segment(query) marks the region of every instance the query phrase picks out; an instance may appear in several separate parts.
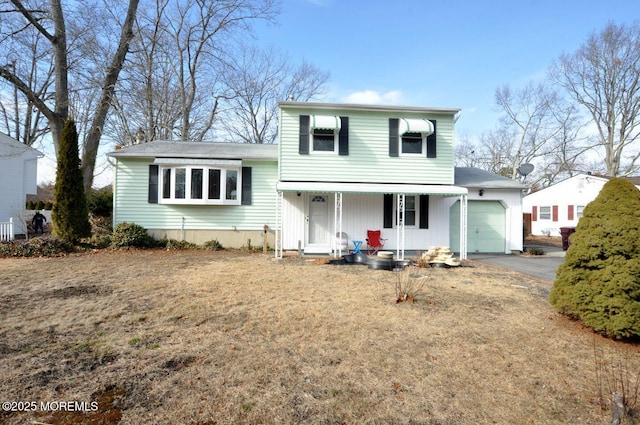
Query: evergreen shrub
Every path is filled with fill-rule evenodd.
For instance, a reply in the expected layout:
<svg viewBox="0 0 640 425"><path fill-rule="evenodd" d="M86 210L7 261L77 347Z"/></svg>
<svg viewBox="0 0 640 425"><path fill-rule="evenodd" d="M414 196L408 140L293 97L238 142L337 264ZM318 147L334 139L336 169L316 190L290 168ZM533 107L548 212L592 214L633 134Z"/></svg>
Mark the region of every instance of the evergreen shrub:
<svg viewBox="0 0 640 425"><path fill-rule="evenodd" d="M597 198L586 206L575 232L571 237L571 244L567 251L564 263L559 266L550 298L551 303L562 313L580 320L587 326L604 335L618 339L630 339L640 336L640 192L629 180L621 178L612 178L604 186Z"/></svg>
<svg viewBox="0 0 640 425"><path fill-rule="evenodd" d="M87 203L88 209L91 214L95 216L102 217L109 217L112 215L113 205L113 194L110 188L105 188L100 190L93 190L87 194Z"/></svg>
<svg viewBox="0 0 640 425"><path fill-rule="evenodd" d="M61 134L57 165L53 208L52 212L53 236L75 243L80 239L91 236L91 228L88 217L86 198L84 190L82 173L80 169L80 163L78 147L78 136L74 120L66 120L66 122Z"/></svg>
<svg viewBox="0 0 640 425"><path fill-rule="evenodd" d="M165 246L167 250L190 250L197 249L198 245L195 244L187 241L182 241L174 239L167 239L165 245L163 246Z"/></svg>
<svg viewBox="0 0 640 425"><path fill-rule="evenodd" d="M205 242L203 245L204 249L210 250L212 251L216 251L224 249L222 244L216 239L212 240L210 240Z"/></svg>
<svg viewBox="0 0 640 425"><path fill-rule="evenodd" d="M154 239L148 234L146 229L143 227L134 223L123 222L115 226L111 239L112 246L117 248L136 247L146 248L154 246Z"/></svg>

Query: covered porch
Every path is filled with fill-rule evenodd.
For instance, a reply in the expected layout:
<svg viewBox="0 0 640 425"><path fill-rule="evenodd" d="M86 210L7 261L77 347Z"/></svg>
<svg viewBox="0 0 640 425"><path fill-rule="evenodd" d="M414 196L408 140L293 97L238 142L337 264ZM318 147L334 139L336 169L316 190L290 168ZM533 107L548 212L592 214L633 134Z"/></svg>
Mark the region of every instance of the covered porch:
<svg viewBox="0 0 640 425"><path fill-rule="evenodd" d="M444 201L453 198L460 201L459 222L460 233L459 252L461 260L467 257L467 188L450 185L424 185L369 183L280 182L276 184L275 256L280 259L286 250L304 249L306 253L316 253L331 254L336 257L348 253L353 247L353 241L365 241L367 230L381 230L383 238L387 239L384 250L394 250L396 259L404 259L406 251L426 250L430 245L450 245L449 230L450 225L449 206L453 203ZM341 234L348 234L349 243L345 248L340 239Z"/></svg>

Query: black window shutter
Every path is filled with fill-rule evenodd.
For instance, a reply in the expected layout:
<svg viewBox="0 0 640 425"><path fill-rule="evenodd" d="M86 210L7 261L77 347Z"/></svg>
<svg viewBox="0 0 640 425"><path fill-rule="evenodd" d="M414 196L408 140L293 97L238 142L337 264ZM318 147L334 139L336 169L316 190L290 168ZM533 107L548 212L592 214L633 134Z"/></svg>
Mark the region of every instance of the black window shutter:
<svg viewBox="0 0 640 425"><path fill-rule="evenodd" d="M399 119L395 118L389 118L389 157L399 157Z"/></svg>
<svg viewBox="0 0 640 425"><path fill-rule="evenodd" d="M427 158L436 158L436 120L430 120L433 126L434 131L432 134L428 136L426 141L427 147Z"/></svg>
<svg viewBox="0 0 640 425"><path fill-rule="evenodd" d="M309 154L309 152L310 118L308 115L300 115L299 120L300 125L299 126L299 154Z"/></svg>
<svg viewBox="0 0 640 425"><path fill-rule="evenodd" d="M419 229L428 229L429 201L429 195L420 195L419 200Z"/></svg>
<svg viewBox="0 0 640 425"><path fill-rule="evenodd" d="M349 117L340 117L341 122L341 126L339 134L339 155L349 155Z"/></svg>
<svg viewBox="0 0 640 425"><path fill-rule="evenodd" d="M158 202L158 186L159 166L154 164L149 164L149 171L148 194L148 203L152 203L157 204Z"/></svg>
<svg viewBox="0 0 640 425"><path fill-rule="evenodd" d="M383 214L383 228L393 228L393 194L384 194L383 209L384 213Z"/></svg>
<svg viewBox="0 0 640 425"><path fill-rule="evenodd" d="M241 201L241 205L251 205L252 191L252 167L242 167L242 188Z"/></svg>

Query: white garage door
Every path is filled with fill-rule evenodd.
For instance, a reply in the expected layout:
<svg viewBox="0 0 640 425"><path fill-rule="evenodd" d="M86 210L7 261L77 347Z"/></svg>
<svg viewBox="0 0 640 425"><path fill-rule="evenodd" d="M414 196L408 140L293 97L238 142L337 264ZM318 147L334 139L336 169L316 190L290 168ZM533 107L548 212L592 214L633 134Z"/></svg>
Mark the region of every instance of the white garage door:
<svg viewBox="0 0 640 425"><path fill-rule="evenodd" d="M467 251L470 253L482 252L480 253L504 253L506 244L505 236L506 232L506 220L505 209L501 203L497 201L469 201L468 206L467 229ZM460 224L459 215L460 205L458 200L451 208L450 213L450 242L452 251L459 252L459 246Z"/></svg>

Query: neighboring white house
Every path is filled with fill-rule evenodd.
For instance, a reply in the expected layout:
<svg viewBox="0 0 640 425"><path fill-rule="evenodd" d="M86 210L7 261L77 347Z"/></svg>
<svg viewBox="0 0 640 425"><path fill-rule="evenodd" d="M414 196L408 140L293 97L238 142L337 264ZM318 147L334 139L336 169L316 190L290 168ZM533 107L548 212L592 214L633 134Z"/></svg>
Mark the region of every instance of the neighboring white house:
<svg viewBox="0 0 640 425"><path fill-rule="evenodd" d="M283 251L303 248L305 253L341 253L335 235L347 233L348 249L354 249L354 241L365 241L368 230L380 230L386 241L384 248L397 251L402 257L405 250L425 250L432 246L453 246L463 259L468 252L509 252L522 250L522 184L474 169L455 169L454 164L454 122L459 109L295 102L280 102L279 143L275 145L173 142L159 141L125 147L110 154L115 160L114 203L114 223L134 222L146 228L154 236L189 240L199 243L215 238L226 247L240 247L250 238L253 245L259 245L262 238L267 237L279 256Z"/></svg>
<svg viewBox="0 0 640 425"><path fill-rule="evenodd" d="M25 221L29 218L26 214L26 194L37 194L37 159L43 156L40 152L0 132L0 223L7 223L13 218L13 234L26 234Z"/></svg>
<svg viewBox="0 0 640 425"><path fill-rule="evenodd" d="M523 199L523 212L531 214L531 234L536 235L561 236L560 227L575 227L582 216L584 208L588 203L595 199L608 179L604 177L586 174L579 174L548 187L526 195Z"/></svg>

